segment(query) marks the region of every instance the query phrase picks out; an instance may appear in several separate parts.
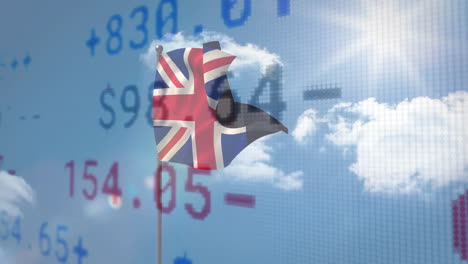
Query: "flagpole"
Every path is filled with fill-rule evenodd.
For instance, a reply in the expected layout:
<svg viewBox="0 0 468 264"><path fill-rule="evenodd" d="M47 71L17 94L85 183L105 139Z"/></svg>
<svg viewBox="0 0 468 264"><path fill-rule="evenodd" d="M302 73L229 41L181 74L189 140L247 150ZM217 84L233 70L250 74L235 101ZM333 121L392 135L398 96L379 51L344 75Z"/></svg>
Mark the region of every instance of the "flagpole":
<svg viewBox="0 0 468 264"><path fill-rule="evenodd" d="M157 264L162 264L162 208L159 208L158 201L157 203ZM156 53L156 71L158 70L157 69L159 57L162 53L163 49L163 45L158 45L155 47ZM160 196L157 200L161 201L162 192L158 189L156 193ZM163 182L162 181L162 173L160 173L159 177L159 183ZM156 181L155 184L154 188L161 188L161 184L156 184Z"/></svg>

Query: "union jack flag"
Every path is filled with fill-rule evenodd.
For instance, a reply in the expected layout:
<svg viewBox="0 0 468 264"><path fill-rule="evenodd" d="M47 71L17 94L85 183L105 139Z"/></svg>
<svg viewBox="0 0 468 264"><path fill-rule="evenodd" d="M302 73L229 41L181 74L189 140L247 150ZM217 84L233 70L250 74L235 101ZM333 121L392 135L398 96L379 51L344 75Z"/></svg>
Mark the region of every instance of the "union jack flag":
<svg viewBox="0 0 468 264"><path fill-rule="evenodd" d="M200 169L212 170L226 167L242 150L259 137L282 130L287 132L287 128L270 116L261 110L252 106L234 102L228 82L226 73L235 56L221 51L218 42L204 43L203 48L182 48L165 53L159 54L153 94L153 122L159 160L185 164Z"/></svg>

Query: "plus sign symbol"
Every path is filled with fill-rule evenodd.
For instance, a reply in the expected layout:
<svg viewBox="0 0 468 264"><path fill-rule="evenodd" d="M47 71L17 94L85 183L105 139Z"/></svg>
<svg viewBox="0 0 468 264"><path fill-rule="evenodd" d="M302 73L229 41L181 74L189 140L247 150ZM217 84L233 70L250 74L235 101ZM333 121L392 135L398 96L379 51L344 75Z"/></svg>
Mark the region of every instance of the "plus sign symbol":
<svg viewBox="0 0 468 264"><path fill-rule="evenodd" d="M91 35L89 39L89 40L86 41L86 45L90 50L91 57L95 55L95 50L96 46L100 43L100 38L96 36L95 29L92 29L91 31Z"/></svg>

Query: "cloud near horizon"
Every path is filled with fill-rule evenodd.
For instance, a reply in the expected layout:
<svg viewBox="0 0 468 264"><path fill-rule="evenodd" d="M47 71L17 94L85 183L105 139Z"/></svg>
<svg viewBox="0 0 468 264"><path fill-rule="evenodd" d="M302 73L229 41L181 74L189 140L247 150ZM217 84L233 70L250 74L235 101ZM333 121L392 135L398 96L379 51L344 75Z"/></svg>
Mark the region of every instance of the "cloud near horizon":
<svg viewBox="0 0 468 264"><path fill-rule="evenodd" d="M308 109L302 113L298 118L297 120L295 129L293 130L292 135L296 141L297 142L301 144L305 144L307 139L315 133L320 122L323 122L318 118L317 113L317 111L313 109Z"/></svg>
<svg viewBox="0 0 468 264"><path fill-rule="evenodd" d="M304 174L302 171L298 170L288 173L279 168L277 168L270 164L272 160L272 154L273 148L267 144L267 139L263 138L251 144L236 157L231 164L220 172L220 177L223 178L236 181L259 183L269 183L274 187L286 191L299 190L303 188L303 178Z"/></svg>
<svg viewBox="0 0 468 264"><path fill-rule="evenodd" d="M5 210L11 216L22 216L21 205L26 204L35 204L35 195L33 190L27 182L21 177L14 175L12 175L5 171L0 171L0 210Z"/></svg>
<svg viewBox="0 0 468 264"><path fill-rule="evenodd" d="M14 175L9 174L7 171L0 171L0 211L4 211L11 217L22 216L21 206L27 204L35 204L35 195L33 190L27 182L21 177ZM0 263L16 263L10 253L6 251L0 247Z"/></svg>
<svg viewBox="0 0 468 264"><path fill-rule="evenodd" d="M459 91L438 99L434 99L427 97L418 97L411 100L406 100L394 105L377 102L373 97L357 103L340 103L331 108L321 119L313 118L303 119L299 118L295 131L305 130L304 127L316 127L323 120L324 127L328 132L324 135L328 142L341 148L345 151L354 150L356 160L349 166L349 170L362 180L366 191L393 194L416 193L435 189L461 182L468 182L468 117L468 92ZM297 136L295 141L302 142L306 136ZM310 116L311 110L307 110L303 115ZM297 134L309 136L314 133L301 133ZM312 125L306 123L316 120Z"/></svg>

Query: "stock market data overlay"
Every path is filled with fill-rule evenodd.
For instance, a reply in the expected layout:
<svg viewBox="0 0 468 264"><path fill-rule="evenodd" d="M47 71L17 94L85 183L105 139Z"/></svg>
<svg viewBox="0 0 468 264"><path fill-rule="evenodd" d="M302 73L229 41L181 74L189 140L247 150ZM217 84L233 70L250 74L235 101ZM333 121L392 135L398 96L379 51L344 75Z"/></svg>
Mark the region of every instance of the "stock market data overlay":
<svg viewBox="0 0 468 264"><path fill-rule="evenodd" d="M193 1L173 0L97 1L19 0L0 3L0 264L95 264L99 263L210 264L266 263L277 264L314 263L381 263L468 264L468 48L468 2L460 0L395 0L377 1L355 0L207 0Z"/></svg>

